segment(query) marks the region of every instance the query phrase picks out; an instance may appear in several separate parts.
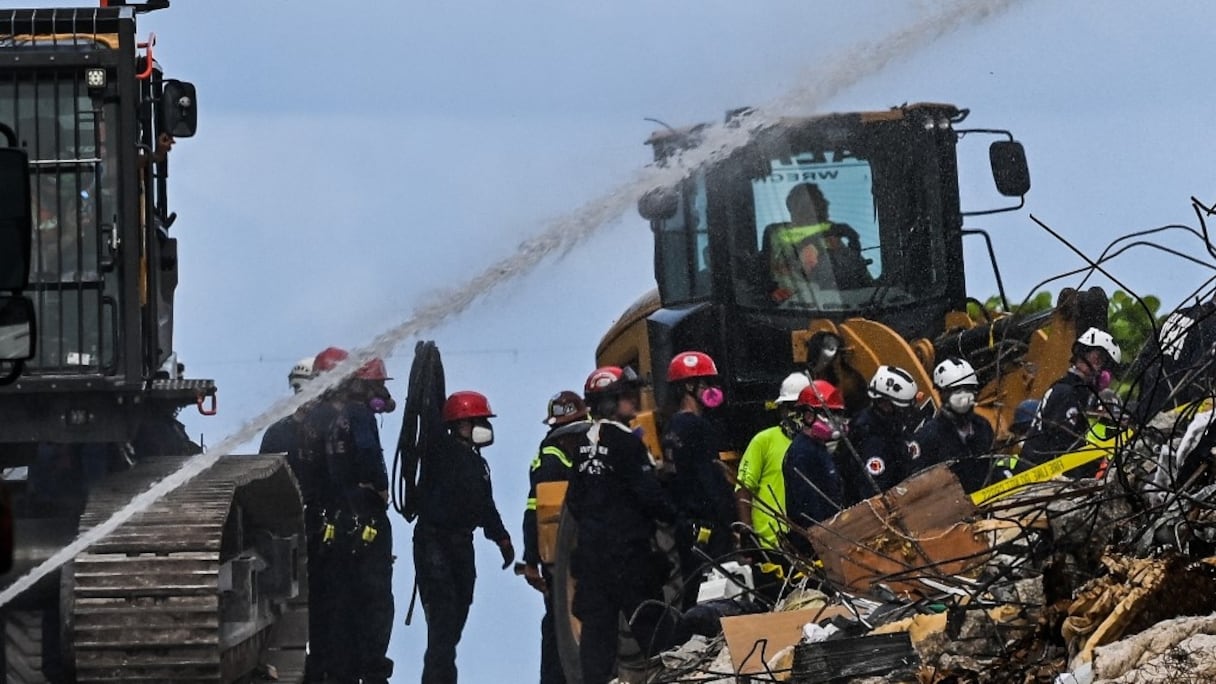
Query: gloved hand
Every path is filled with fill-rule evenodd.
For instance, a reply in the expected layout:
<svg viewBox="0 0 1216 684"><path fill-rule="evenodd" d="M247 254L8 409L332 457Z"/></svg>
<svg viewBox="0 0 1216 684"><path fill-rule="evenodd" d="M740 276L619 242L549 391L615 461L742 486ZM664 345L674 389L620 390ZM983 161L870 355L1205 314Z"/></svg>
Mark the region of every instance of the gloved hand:
<svg viewBox="0 0 1216 684"><path fill-rule="evenodd" d="M515 557L515 551L509 537L497 542L503 561L502 569L505 569L511 566Z"/></svg>
<svg viewBox="0 0 1216 684"><path fill-rule="evenodd" d="M547 584L544 579L537 566L530 564L526 564L523 569L523 575L525 579L530 586L543 594L547 592Z"/></svg>

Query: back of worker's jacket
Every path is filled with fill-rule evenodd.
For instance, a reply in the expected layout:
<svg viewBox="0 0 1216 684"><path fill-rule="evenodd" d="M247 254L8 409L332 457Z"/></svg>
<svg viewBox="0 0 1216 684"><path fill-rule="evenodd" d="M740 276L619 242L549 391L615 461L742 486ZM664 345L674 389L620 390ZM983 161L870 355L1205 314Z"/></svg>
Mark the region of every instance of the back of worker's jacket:
<svg viewBox="0 0 1216 684"><path fill-rule="evenodd" d="M633 542L649 542L655 531L655 521L674 522L675 514L656 477L651 459L642 441L626 426L621 423L601 420L593 424L581 445L575 461L567 496L567 506L579 525L579 546L581 550L589 550L601 545L606 552L612 547Z"/></svg>

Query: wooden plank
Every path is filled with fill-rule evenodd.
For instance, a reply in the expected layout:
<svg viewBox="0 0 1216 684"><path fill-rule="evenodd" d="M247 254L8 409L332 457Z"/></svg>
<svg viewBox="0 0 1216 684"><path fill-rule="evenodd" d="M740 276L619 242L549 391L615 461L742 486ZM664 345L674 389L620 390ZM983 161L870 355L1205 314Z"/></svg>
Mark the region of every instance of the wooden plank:
<svg viewBox="0 0 1216 684"><path fill-rule="evenodd" d="M952 471L944 463L919 473L887 492L863 501L841 512L825 523L807 532L824 565L824 572L834 584L861 593L870 592L877 581L888 584L894 591L916 593L926 591L916 577L938 578L960 573L985 561L989 537L973 530L967 521L975 515L976 510Z"/></svg>

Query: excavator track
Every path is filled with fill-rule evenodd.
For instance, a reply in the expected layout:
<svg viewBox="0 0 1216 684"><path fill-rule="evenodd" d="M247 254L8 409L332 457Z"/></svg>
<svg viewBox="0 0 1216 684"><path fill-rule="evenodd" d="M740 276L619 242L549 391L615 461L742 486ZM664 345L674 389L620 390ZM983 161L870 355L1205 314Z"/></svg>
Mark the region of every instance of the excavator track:
<svg viewBox="0 0 1216 684"><path fill-rule="evenodd" d="M297 484L280 456L229 456L82 552L64 573L64 635L77 682L244 682L276 671L278 681L301 681L307 626L303 512ZM101 522L150 485L179 467L185 459L175 458L142 463L130 471L102 482L92 493L80 525L82 532Z"/></svg>

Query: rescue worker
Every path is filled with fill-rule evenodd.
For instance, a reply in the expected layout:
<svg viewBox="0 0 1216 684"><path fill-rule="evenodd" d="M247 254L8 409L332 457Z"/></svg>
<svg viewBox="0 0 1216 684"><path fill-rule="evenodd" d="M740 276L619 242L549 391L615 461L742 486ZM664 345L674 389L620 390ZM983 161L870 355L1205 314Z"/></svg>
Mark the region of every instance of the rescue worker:
<svg viewBox="0 0 1216 684"><path fill-rule="evenodd" d="M862 255L858 234L850 225L830 221L829 203L818 185L813 183L800 183L791 188L785 201L791 218L788 224L776 224L766 227L764 242L773 279L773 287L769 293L771 300L779 304L792 298L796 301L814 301L814 295L809 288L810 284L826 289L854 289L874 284Z"/></svg>
<svg viewBox="0 0 1216 684"><path fill-rule="evenodd" d="M994 448L1007 455L997 463L1011 472L1019 472L1025 469L1019 465L1018 457L1039 405L1039 401L1034 399L1027 399L1022 401L1017 405L1006 435L997 437Z"/></svg>
<svg viewBox="0 0 1216 684"><path fill-rule="evenodd" d="M258 454L285 453L289 465L298 482L302 476L300 465L300 425L306 414L305 406L272 424L264 433ZM298 361L289 372L288 381L293 393L301 392L305 384L314 377L314 356L309 356Z"/></svg>
<svg viewBox="0 0 1216 684"><path fill-rule="evenodd" d="M564 684L565 680L557 645L551 594L549 589L552 584L553 558L542 553L537 516L537 491L540 484L550 482L568 482L573 459L591 424L587 419L588 410L582 398L573 391L562 391L550 399L544 424L550 428L530 466L530 487L523 522L524 551L522 572L529 585L543 594L545 611L541 624L541 659L540 684Z"/></svg>
<svg viewBox="0 0 1216 684"><path fill-rule="evenodd" d="M515 559L515 550L494 501L489 467L481 452L494 442L494 432L490 419L495 417L485 396L475 391L457 391L447 397L440 416L443 426L432 433L442 435L435 448L423 455L418 490L418 516L413 542L417 587L427 621L428 639L421 681L425 684L454 684L457 680L456 651L471 607L476 577L472 532L481 527L485 538L497 544L505 570Z"/></svg>
<svg viewBox="0 0 1216 684"><path fill-rule="evenodd" d="M385 398L387 374L382 360L373 358L322 396L320 401L310 406L301 422L300 462L306 509L306 530L309 534L310 648L309 677L315 681L387 683L394 665L386 656L394 612L392 589L392 535L387 514L388 479L374 414L392 406ZM329 373L350 356L345 350L330 347L313 360L316 374Z"/></svg>
<svg viewBox="0 0 1216 684"><path fill-rule="evenodd" d="M806 373L796 372L784 378L775 402L779 423L758 433L750 441L739 463L735 494L740 520L750 523L762 547L773 549L779 548L779 535L786 530L780 518L785 515L785 482L782 469L786 453L794 436L800 429L794 407L802 390L811 383Z"/></svg>
<svg viewBox="0 0 1216 684"><path fill-rule="evenodd" d="M674 475L668 483L672 501L680 517L676 541L681 559L681 572L684 584L684 610L695 605L707 560L721 562L736 546L731 526L736 520L732 489L718 454L713 426L704 416L705 412L721 406L724 400L723 390L716 383L718 371L712 357L699 351L686 351L675 355L669 365L666 378L677 402L677 409L667 422L663 443L666 463L674 468Z"/></svg>
<svg viewBox="0 0 1216 684"><path fill-rule="evenodd" d="M795 408L803 427L793 438L783 465L783 471L786 488L786 510L790 521L799 527L808 528L831 517L840 510L843 502L841 480L828 443L840 439L848 427L842 413L845 407L841 394L835 386L824 380L814 380L800 392ZM805 553L811 551L809 543L802 534L792 534L790 538L796 548Z"/></svg>
<svg viewBox="0 0 1216 684"><path fill-rule="evenodd" d="M597 369L586 380L584 396L594 422L587 433L573 468L565 505L578 524L578 545L572 557L572 574L577 581L571 612L582 622L579 652L583 684L605 684L612 679L617 653L619 616L632 617L631 630L644 651L651 653L663 645L657 620L637 607L649 600L660 600L670 570L665 556L653 549L656 522L675 523L676 516L655 475L653 461L642 441L627 425L638 413L641 383L632 369L609 366Z"/></svg>
<svg viewBox="0 0 1216 684"><path fill-rule="evenodd" d="M872 403L861 411L850 423L848 437L837 450L838 464L844 486L844 502L846 506L886 491L910 475L917 450L909 432L909 411L913 410L918 391L914 378L906 370L893 366L884 365L879 367L869 383L867 393Z"/></svg>
<svg viewBox="0 0 1216 684"><path fill-rule="evenodd" d="M1090 328L1081 334L1073 346L1069 369L1064 376L1055 382L1043 397L1022 449L1021 458L1031 464L1038 465L1053 459L1085 442L1089 426L1087 411L1096 401L1100 392L1108 387L1111 381L1111 369L1121 362L1121 350L1109 333L1097 328ZM1067 472L1075 477L1092 477L1100 465L1095 461Z"/></svg>
<svg viewBox="0 0 1216 684"><path fill-rule="evenodd" d="M993 453L994 433L991 423L974 412L979 388L978 378L972 366L966 360L947 358L936 366L933 372L933 382L939 393L941 408L914 435L919 450L918 471L943 462L956 461L953 468L966 492L972 492L982 488L991 481L994 462L988 456Z"/></svg>
<svg viewBox="0 0 1216 684"><path fill-rule="evenodd" d="M299 412L299 482L304 501L304 522L308 548L309 606L309 653L304 672L309 682L388 682L394 664L385 655L393 625L393 539L388 520L388 476L371 401L371 397L384 397L384 361L372 359ZM315 356L313 367L315 377L331 372L351 356L345 349L331 346Z"/></svg>

